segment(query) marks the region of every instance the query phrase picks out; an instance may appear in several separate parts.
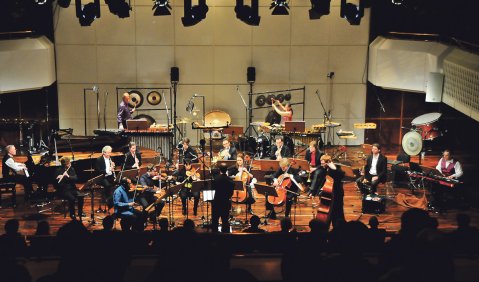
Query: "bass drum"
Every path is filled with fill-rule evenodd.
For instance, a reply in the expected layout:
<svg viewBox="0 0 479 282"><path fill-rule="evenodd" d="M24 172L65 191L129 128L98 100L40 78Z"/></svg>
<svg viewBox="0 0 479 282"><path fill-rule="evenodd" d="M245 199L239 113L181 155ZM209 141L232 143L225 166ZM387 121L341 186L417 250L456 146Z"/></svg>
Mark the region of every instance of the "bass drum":
<svg viewBox="0 0 479 282"><path fill-rule="evenodd" d="M257 146L256 147L256 154L260 159L267 158L269 157L270 147L270 142L268 138L266 136L262 135L256 139Z"/></svg>
<svg viewBox="0 0 479 282"><path fill-rule="evenodd" d="M402 141L402 146L404 150L408 155L413 156L417 155L421 152L423 145L422 137L418 132L414 131L410 131L403 136Z"/></svg>
<svg viewBox="0 0 479 282"><path fill-rule="evenodd" d="M443 135L439 128L438 122L442 114L437 112L430 113L424 114L413 119L411 123L416 129L421 134L422 140L432 140Z"/></svg>

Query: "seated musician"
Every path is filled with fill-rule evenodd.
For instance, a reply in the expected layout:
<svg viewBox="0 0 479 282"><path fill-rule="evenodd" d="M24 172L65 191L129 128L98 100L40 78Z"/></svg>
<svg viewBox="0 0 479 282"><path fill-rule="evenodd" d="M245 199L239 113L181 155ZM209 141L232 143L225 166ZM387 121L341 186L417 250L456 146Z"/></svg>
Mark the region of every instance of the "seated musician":
<svg viewBox="0 0 479 282"><path fill-rule="evenodd" d="M310 166L310 175L309 177L311 181L309 195L312 196L317 196L317 195L319 191L320 182L318 180L318 176L320 172L321 171L317 168L321 165L320 160L322 155L323 157L323 152L320 151L317 146L317 142L316 141L312 141L309 143L309 147L306 151L305 156L305 160L307 160Z"/></svg>
<svg viewBox="0 0 479 282"><path fill-rule="evenodd" d="M196 151L189 145L190 143L190 139L186 137L184 137L181 142L180 145L181 143L182 150L180 150L180 158L183 160L189 159L191 163L198 163L198 157Z"/></svg>
<svg viewBox="0 0 479 282"><path fill-rule="evenodd" d="M72 219L76 219L75 214L75 201L79 202L78 203L78 215L80 219L84 216L83 211L84 197L80 191L78 191L75 184L78 180L75 169L72 167L70 159L67 157L63 157L60 159L61 167L57 169L55 173L57 182L55 186L59 197L60 197L68 201L69 212Z"/></svg>
<svg viewBox="0 0 479 282"><path fill-rule="evenodd" d="M192 184L193 181L200 180L199 174L196 170L191 164L191 160L186 159L183 167L181 168L178 167L173 173L173 177L176 177L177 184L184 184L179 193L181 198L182 206L182 215L188 215L188 208L187 204L189 198L194 197L194 206L193 210L195 217L197 214L197 210L200 196L200 192L191 192Z"/></svg>
<svg viewBox="0 0 479 282"><path fill-rule="evenodd" d="M282 104L279 100L275 100L274 98L271 99L272 103L272 106L275 112L281 115L281 125L285 125L285 121L292 121L293 119L293 110L289 102L284 105L282 105ZM279 105L276 105L276 101L277 103Z"/></svg>
<svg viewBox="0 0 479 282"><path fill-rule="evenodd" d="M123 223L122 224L122 230L125 225L129 229L137 219L141 217L141 213L133 208L134 204L134 199L129 197L128 193L131 192L132 187L132 183L129 178L123 177L120 181L119 186L114 190L113 196L114 214L118 217L122 219Z"/></svg>
<svg viewBox="0 0 479 282"><path fill-rule="evenodd" d="M276 187L280 187L281 182L277 179L281 177L283 179L289 178L292 180L292 184L287 190L295 193L286 192L286 201L285 216L289 217L291 210L292 205L296 198L297 194L302 187L300 183L301 179L297 172L300 172L296 169L291 167L291 163L289 159L283 158L279 163L279 167L277 171L273 175L274 179L272 184ZM274 206L268 202L266 204L266 209L270 211L268 217L272 219L276 219L276 214L274 210Z"/></svg>
<svg viewBox="0 0 479 282"><path fill-rule="evenodd" d="M330 155L323 155L320 159L320 164L322 173L319 176L318 182L320 182L321 186L325 183L325 179L326 175L330 176L334 180L333 187L333 200L331 213L330 217L334 228L338 223L345 222L344 211L343 207L345 202L343 200L344 196L344 192L342 180L343 180L345 174L340 167L334 164Z"/></svg>
<svg viewBox="0 0 479 282"><path fill-rule="evenodd" d="M367 156L366 165L364 169L361 173L362 176L356 180L357 185L363 193L367 193L376 194L377 190L378 183L385 183L387 180L387 159L381 152L381 146L377 143L372 144L371 155ZM367 190L362 183L367 182L370 186L370 191L365 191Z"/></svg>
<svg viewBox="0 0 479 282"><path fill-rule="evenodd" d="M22 163L15 162L14 158L13 158L16 154L16 149L14 145L7 145L5 149L7 153L4 156L2 162L2 174L5 181L9 182L9 181L22 184L24 188L25 196L25 200L28 201L32 193L33 189L29 174L26 165Z"/></svg>
<svg viewBox="0 0 479 282"><path fill-rule="evenodd" d="M463 170L460 162L453 158L452 153L450 149L445 149L443 153L441 158L436 166L436 170L438 170L445 178L453 180L459 180L463 175ZM431 191L433 199L432 198L431 204L434 208L438 208L440 212L446 210L448 202L447 199L447 194L450 189L448 189L444 186L438 183L435 183ZM464 202L462 187L460 185L456 185L453 192L455 197Z"/></svg>
<svg viewBox="0 0 479 282"><path fill-rule="evenodd" d="M223 140L223 148L220 152L220 159L225 160L236 160L237 152L236 148L235 147L231 147L231 144L229 140Z"/></svg>
<svg viewBox="0 0 479 282"><path fill-rule="evenodd" d="M141 175L139 179L139 183L144 189L138 199L139 202L144 209L156 201L155 194L158 194L160 188L159 185L159 181L160 177L156 168L152 163L147 166L147 171L145 174ZM155 211L156 216L160 216L161 212L165 205L166 204L162 201L155 204Z"/></svg>
<svg viewBox="0 0 479 282"><path fill-rule="evenodd" d="M227 173L228 176L234 177L241 180L244 172L248 177L250 183L253 178L254 178L253 174L251 174L250 169L245 163L245 156L242 152L237 155L236 163L235 165L228 168ZM245 183L245 188L246 186L248 196L246 200L247 210L247 212L253 215L255 215L254 214L251 207L251 205L256 202L253 196L252 189L249 182Z"/></svg>
<svg viewBox="0 0 479 282"><path fill-rule="evenodd" d="M104 187L103 194L103 201L106 201L110 199L112 189L115 184L115 174L114 170L115 168L115 164L111 158L112 147L107 145L102 148L102 156L96 159L96 164L95 168L98 173L105 176L105 177L100 184Z"/></svg>
<svg viewBox="0 0 479 282"><path fill-rule="evenodd" d="M139 169L142 164L141 155L137 150L137 146L135 142L130 142L129 145L129 150L125 155L125 162L124 169L126 170L135 169Z"/></svg>
<svg viewBox="0 0 479 282"><path fill-rule="evenodd" d="M284 145L284 137L282 136L276 136L275 141L275 145L271 146L270 157L273 160L281 160L284 158L291 157L292 155L289 148L287 148L289 147Z"/></svg>

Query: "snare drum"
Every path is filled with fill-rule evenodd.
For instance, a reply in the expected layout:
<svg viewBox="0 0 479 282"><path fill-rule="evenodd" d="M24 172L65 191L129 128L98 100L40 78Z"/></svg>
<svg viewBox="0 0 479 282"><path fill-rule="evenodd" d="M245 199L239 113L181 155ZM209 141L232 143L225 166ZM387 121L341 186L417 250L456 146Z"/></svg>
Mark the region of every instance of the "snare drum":
<svg viewBox="0 0 479 282"><path fill-rule="evenodd" d="M440 118L442 114L440 113L435 112L431 113L424 114L413 119L411 123L416 129L420 133L423 140L432 140L443 135L440 131L437 123Z"/></svg>

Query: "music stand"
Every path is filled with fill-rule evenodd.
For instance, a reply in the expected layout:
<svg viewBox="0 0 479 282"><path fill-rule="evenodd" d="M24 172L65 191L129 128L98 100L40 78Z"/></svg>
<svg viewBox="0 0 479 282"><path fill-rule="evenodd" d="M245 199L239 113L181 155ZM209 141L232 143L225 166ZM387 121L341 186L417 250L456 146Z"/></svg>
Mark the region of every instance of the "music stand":
<svg viewBox="0 0 479 282"><path fill-rule="evenodd" d="M288 132L305 132L305 121L285 121L285 125L284 123L285 128L284 130Z"/></svg>
<svg viewBox="0 0 479 282"><path fill-rule="evenodd" d="M126 121L128 130L135 130L137 131L142 130L146 130L150 127L148 122L146 119L142 118L138 119L130 119Z"/></svg>
<svg viewBox="0 0 479 282"><path fill-rule="evenodd" d="M301 159L289 158L291 165L291 167L296 169L303 170L308 170L309 168L309 164L307 160Z"/></svg>
<svg viewBox="0 0 479 282"><path fill-rule="evenodd" d="M136 179L137 176L140 176L140 169L129 169L131 170L127 170L123 171L122 176L123 177L129 178L130 180L135 179Z"/></svg>
<svg viewBox="0 0 479 282"><path fill-rule="evenodd" d="M91 225L95 225L96 223L94 215L94 193L95 189L91 186L96 185L103 181L105 177L103 174L102 174L87 180L87 181L84 185L79 188L79 190L88 189L92 190L91 191L91 218L90 223Z"/></svg>
<svg viewBox="0 0 479 282"><path fill-rule="evenodd" d="M257 193L265 196L265 214L264 216L265 220L264 224L267 225L267 217L266 213L268 200L268 196L270 196L277 197L278 195L276 189L272 186L256 183L255 186Z"/></svg>
<svg viewBox="0 0 479 282"><path fill-rule="evenodd" d="M183 186L185 184L181 183L172 186L166 189L166 197L170 197L168 204L169 209L168 212L168 219L170 223L170 226L174 226L174 221L173 202L174 198L173 196L179 192Z"/></svg>
<svg viewBox="0 0 479 282"><path fill-rule="evenodd" d="M235 191L240 191L244 190L244 185L242 181L240 180L233 180L234 184L233 190L233 194L234 195ZM235 217L233 217L234 207L233 209L233 204L231 204L230 217L230 224L233 225L238 225L242 223L238 221L237 221ZM236 207L238 207L238 199L239 197L236 193L236 197L233 196L232 199L231 201L233 202L233 198L236 198Z"/></svg>
<svg viewBox="0 0 479 282"><path fill-rule="evenodd" d="M279 168L279 161L275 160L258 160L255 162L259 162L260 166L260 170L265 171L277 171Z"/></svg>
<svg viewBox="0 0 479 282"><path fill-rule="evenodd" d="M230 167L236 165L237 160L218 160L216 163L216 165L218 168L223 165L224 165L229 168Z"/></svg>

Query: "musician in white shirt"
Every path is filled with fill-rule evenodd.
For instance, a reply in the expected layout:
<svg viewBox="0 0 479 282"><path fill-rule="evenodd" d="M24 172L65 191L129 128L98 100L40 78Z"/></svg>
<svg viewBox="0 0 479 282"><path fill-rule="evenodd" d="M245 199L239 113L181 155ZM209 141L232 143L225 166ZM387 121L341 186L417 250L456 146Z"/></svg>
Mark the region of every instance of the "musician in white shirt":
<svg viewBox="0 0 479 282"><path fill-rule="evenodd" d="M451 151L447 149L443 151L442 157L438 162L436 168L441 174L450 179L456 179L460 178L463 174L463 173L462 167L459 161L455 160L452 156Z"/></svg>
<svg viewBox="0 0 479 282"><path fill-rule="evenodd" d="M9 145L5 148L7 153L4 156L2 162L2 175L5 181L10 181L22 184L24 187L25 196L25 200L29 200L31 194L33 190L28 171L26 165L22 163L15 162L13 157L17 154L16 149L14 145Z"/></svg>
<svg viewBox="0 0 479 282"><path fill-rule="evenodd" d="M102 151L102 155L96 161L96 172L106 176L100 184L104 187L103 194L104 198L102 200L104 201L110 199L112 189L115 183L115 174L114 170L115 168L115 164L111 158L112 147L107 145L103 147Z"/></svg>

